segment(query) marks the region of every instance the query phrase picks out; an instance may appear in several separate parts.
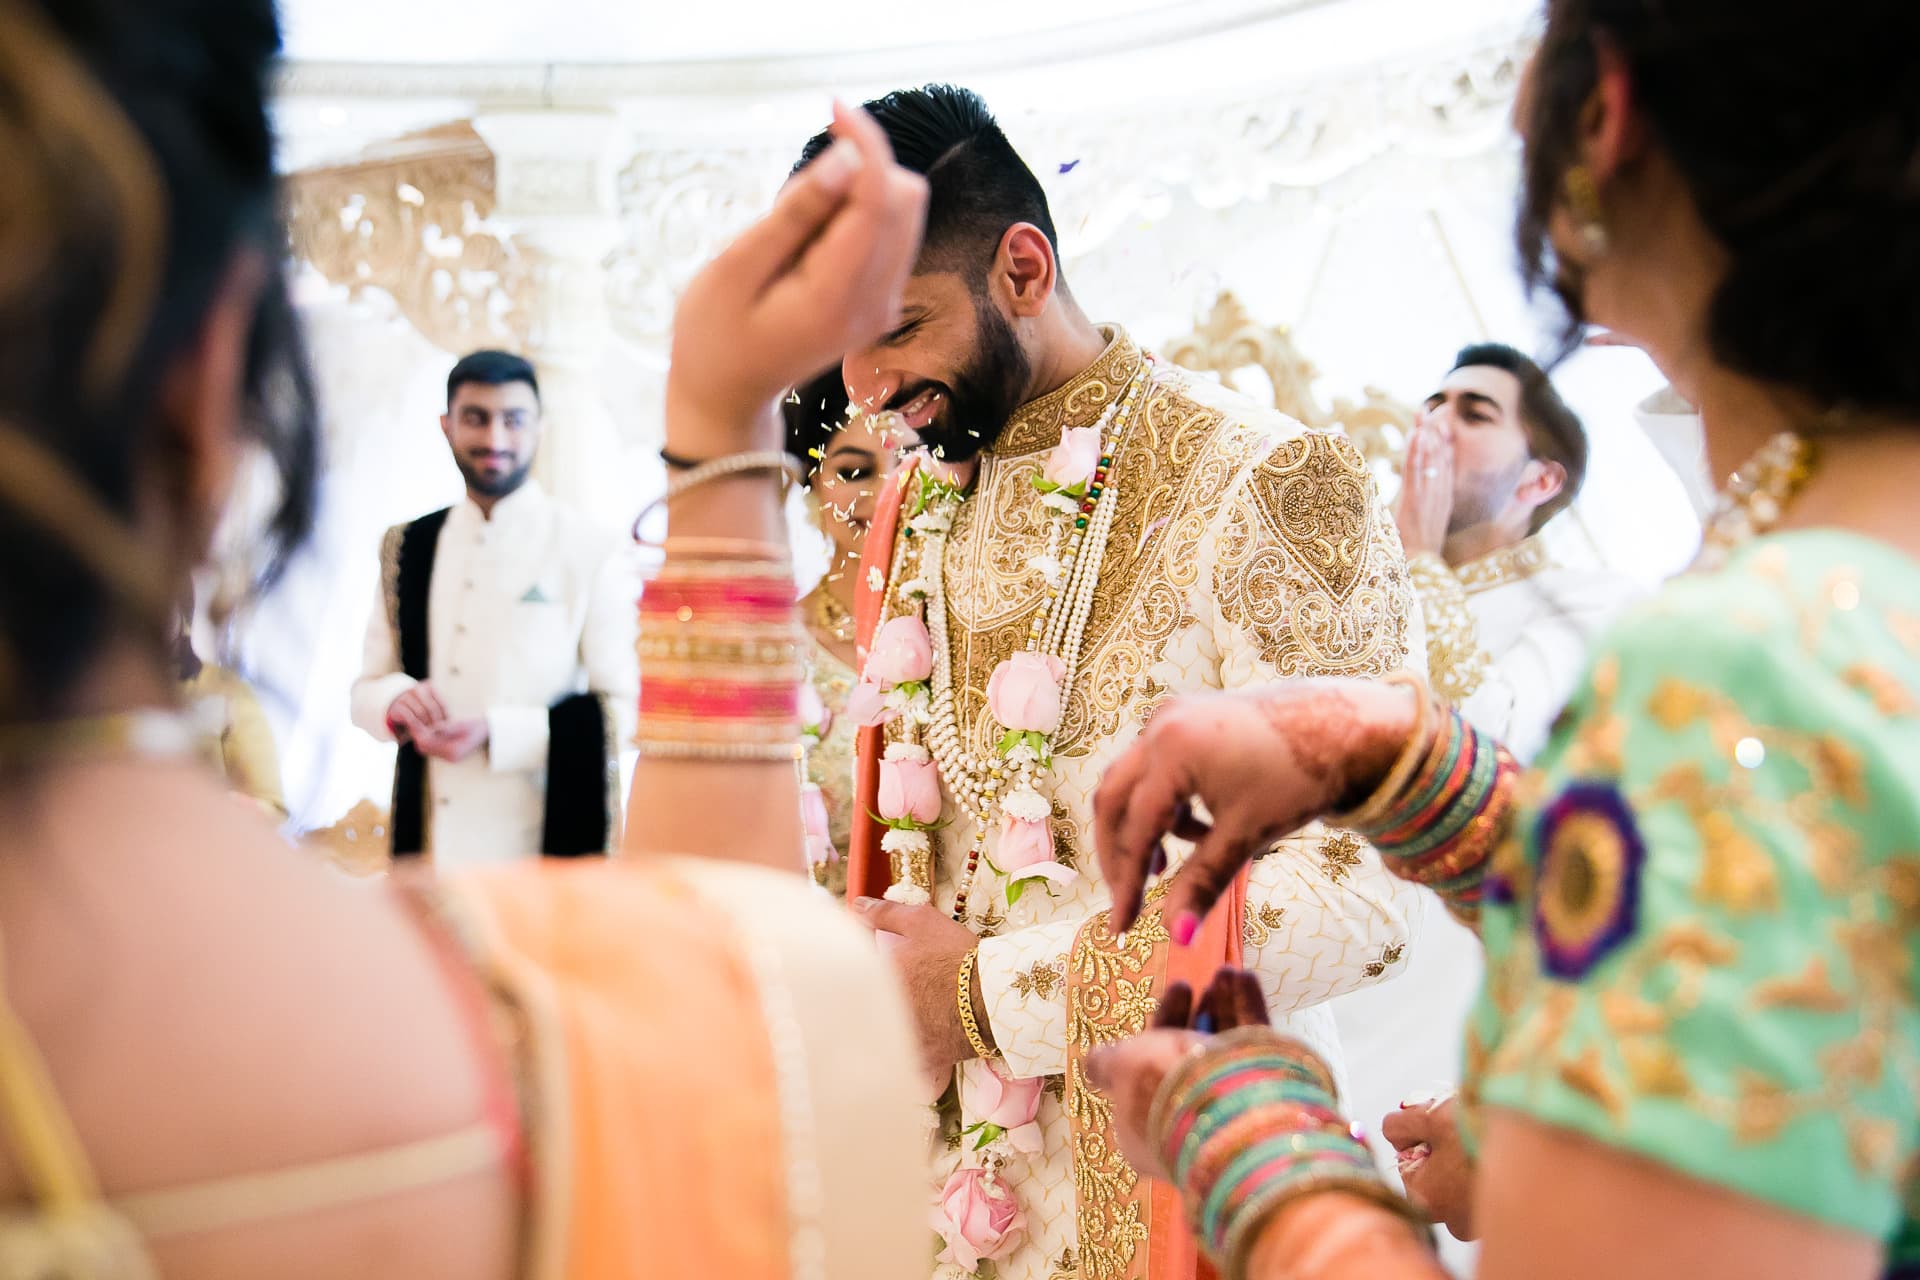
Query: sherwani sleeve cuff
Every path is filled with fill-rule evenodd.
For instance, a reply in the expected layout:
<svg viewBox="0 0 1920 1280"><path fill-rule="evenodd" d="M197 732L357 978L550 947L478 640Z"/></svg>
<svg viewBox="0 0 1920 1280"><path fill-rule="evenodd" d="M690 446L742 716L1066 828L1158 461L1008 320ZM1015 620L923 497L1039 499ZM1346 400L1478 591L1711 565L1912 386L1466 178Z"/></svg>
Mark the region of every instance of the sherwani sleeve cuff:
<svg viewBox="0 0 1920 1280"><path fill-rule="evenodd" d="M491 768L497 772L534 771L545 766L549 748L549 713L546 708L526 707L502 707L489 710L486 715L488 726L488 757Z"/></svg>
<svg viewBox="0 0 1920 1280"><path fill-rule="evenodd" d="M394 742L394 736L387 723L387 713L393 702L418 682L401 671L384 675L364 678L356 682L352 691L351 714L354 724L381 742Z"/></svg>
<svg viewBox="0 0 1920 1280"><path fill-rule="evenodd" d="M996 1046L1002 1055L1007 1075L1023 1079L1063 1074L1066 1067L1066 961L1073 942L1085 920L1077 919L1045 923L1002 936L982 938L976 967Z"/></svg>

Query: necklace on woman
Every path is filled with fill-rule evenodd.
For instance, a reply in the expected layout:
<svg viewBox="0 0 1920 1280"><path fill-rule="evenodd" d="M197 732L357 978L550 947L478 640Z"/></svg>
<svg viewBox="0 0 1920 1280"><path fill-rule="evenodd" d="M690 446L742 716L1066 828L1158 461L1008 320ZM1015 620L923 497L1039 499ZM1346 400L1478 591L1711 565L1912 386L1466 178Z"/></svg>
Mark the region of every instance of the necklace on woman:
<svg viewBox="0 0 1920 1280"><path fill-rule="evenodd" d="M840 644L850 644L854 637L854 619L852 613L833 593L826 582L822 582L813 592L811 619L816 631Z"/></svg>
<svg viewBox="0 0 1920 1280"><path fill-rule="evenodd" d="M1812 444L1798 432L1781 431L1734 472L1704 523L1702 546L1692 568L1705 571L1722 567L1735 549L1777 527L1787 507L1812 474L1816 455Z"/></svg>

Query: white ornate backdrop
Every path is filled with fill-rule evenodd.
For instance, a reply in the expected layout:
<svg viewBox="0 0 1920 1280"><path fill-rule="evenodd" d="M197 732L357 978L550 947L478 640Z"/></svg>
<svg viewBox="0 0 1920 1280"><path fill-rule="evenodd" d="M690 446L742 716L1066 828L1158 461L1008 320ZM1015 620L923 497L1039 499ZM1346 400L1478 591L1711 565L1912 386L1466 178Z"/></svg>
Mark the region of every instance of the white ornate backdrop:
<svg viewBox="0 0 1920 1280"><path fill-rule="evenodd" d="M383 527L453 500L460 487L436 431L445 371L458 352L484 343L521 346L541 363L551 418L541 480L612 521L626 520L658 490L657 429L672 300L692 270L771 197L829 101L942 78L980 89L1050 190L1076 296L1152 345L1188 331L1222 288L1232 288L1261 321L1287 324L1320 369L1327 399L1375 384L1408 401L1424 397L1459 345L1485 336L1537 347L1544 330L1516 286L1510 230L1515 152L1507 122L1535 6L1525 0L1257 0L987 2L944 10L851 0L807 8L731 0L661 15L608 0L522 5L292 0L292 56L279 109L292 184L299 291L324 389L330 456L321 532L285 586L246 620L238 639L279 723L295 822L320 826L386 784L388 755L347 727L346 710ZM1594 434L1594 465L1577 523L1562 521L1562 552L1651 579L1684 562L1696 529L1678 486L1631 422L1630 407L1659 381L1639 354L1615 349L1576 356L1558 376Z"/></svg>

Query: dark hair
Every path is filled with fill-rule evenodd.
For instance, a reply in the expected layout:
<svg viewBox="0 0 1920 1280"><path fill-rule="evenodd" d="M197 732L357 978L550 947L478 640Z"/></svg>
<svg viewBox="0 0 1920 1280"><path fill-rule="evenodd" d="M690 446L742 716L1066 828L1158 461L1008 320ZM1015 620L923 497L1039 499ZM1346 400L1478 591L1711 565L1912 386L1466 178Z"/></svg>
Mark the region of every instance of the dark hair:
<svg viewBox="0 0 1920 1280"><path fill-rule="evenodd" d="M1683 178L1707 228L1725 246L1730 260L1706 321L1714 358L1732 370L1797 390L1823 404L1911 414L1920 410L1920 78L1913 73L1913 50L1920 37L1920 7L1911 0L1831 0L1814 11L1793 0L1547 0L1547 23L1524 106L1527 141L1518 241L1528 282L1536 288L1561 277L1546 230L1577 158L1580 112L1597 85L1599 42L1617 50L1630 74L1633 100ZM1566 334L1570 346L1578 331L1578 280L1562 290L1575 321Z"/></svg>
<svg viewBox="0 0 1920 1280"><path fill-rule="evenodd" d="M136 490L159 481L184 496L186 479L155 409L168 368L199 339L240 254L252 249L269 271L248 341L245 370L246 429L270 456L279 476L278 504L261 547L256 588L271 582L310 528L315 504L319 433L310 377L279 264L286 254L266 101L280 34L271 0L0 0L0 170L9 175L0 224L0 427L13 471L0 508L0 720L57 716L110 632L135 625L159 659L173 643L175 577L188 567L162 558L198 553L206 517L181 496L175 533L163 547L141 544L131 531Z"/></svg>
<svg viewBox="0 0 1920 1280"><path fill-rule="evenodd" d="M846 424L850 401L841 370L835 366L803 384L788 397L782 406L786 451L807 470L809 483L822 464L824 454L833 436Z"/></svg>
<svg viewBox="0 0 1920 1280"><path fill-rule="evenodd" d="M943 83L895 92L864 104L886 133L900 165L927 178L929 194L923 246L917 271L956 272L974 286L981 285L1008 227L1025 222L1038 228L1058 255L1058 241L1046 194L1032 171L1017 154L981 98L973 91ZM824 131L810 139L794 169L795 174L818 157L832 142L831 134Z"/></svg>
<svg viewBox="0 0 1920 1280"><path fill-rule="evenodd" d="M533 365L522 356L499 350L480 350L467 355L456 363L449 375L447 383L447 402L450 408L460 386L472 384L494 387L515 383L525 383L531 387L537 400L539 396L539 386Z"/></svg>
<svg viewBox="0 0 1920 1280"><path fill-rule="evenodd" d="M1497 343L1479 343L1462 348L1455 357L1453 370L1471 367L1493 367L1514 375L1521 388L1520 417L1531 457L1560 464L1566 475L1561 491L1534 511L1529 531L1536 532L1575 500L1583 484L1589 457L1588 440L1580 419L1563 400L1540 365L1514 347Z"/></svg>

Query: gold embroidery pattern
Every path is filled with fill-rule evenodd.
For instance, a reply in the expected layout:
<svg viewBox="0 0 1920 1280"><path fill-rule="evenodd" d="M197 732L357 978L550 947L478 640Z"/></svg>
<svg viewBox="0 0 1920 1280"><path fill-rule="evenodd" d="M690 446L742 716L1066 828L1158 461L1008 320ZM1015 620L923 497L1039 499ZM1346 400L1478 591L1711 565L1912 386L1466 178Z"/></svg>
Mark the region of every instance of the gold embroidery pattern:
<svg viewBox="0 0 1920 1280"><path fill-rule="evenodd" d="M1406 943L1394 943L1385 947L1378 960L1370 962L1363 967L1363 974L1369 978L1377 978L1383 975L1387 969L1400 961L1404 954Z"/></svg>
<svg viewBox="0 0 1920 1280"><path fill-rule="evenodd" d="M1329 880L1337 884L1344 880L1351 870L1361 865L1363 845L1358 837L1349 832L1337 831L1329 834L1320 846L1319 853L1323 871Z"/></svg>
<svg viewBox="0 0 1920 1280"><path fill-rule="evenodd" d="M1409 617L1415 602L1405 562L1375 511L1370 478L1357 450L1339 434L1315 431L1285 442L1256 470L1222 540L1214 572L1214 591L1228 620L1257 639L1262 658L1284 676L1320 674L1380 675L1405 663Z"/></svg>
<svg viewBox="0 0 1920 1280"><path fill-rule="evenodd" d="M1043 1000L1051 1000L1057 986L1065 981L1065 961L1035 962L1028 971L1014 974L1013 987L1021 997L1036 996Z"/></svg>
<svg viewBox="0 0 1920 1280"><path fill-rule="evenodd" d="M1158 912L1148 915L1118 939L1108 935L1107 912L1099 912L1082 925L1067 964L1067 1050L1066 1108L1072 1132L1080 1274L1090 1280L1140 1280L1146 1273L1146 1251L1139 1248L1149 1237L1147 1187L1121 1154L1113 1134L1111 1105L1085 1080L1084 1057L1099 1047L1142 1031L1157 1004L1153 989L1164 968L1170 937Z"/></svg>
<svg viewBox="0 0 1920 1280"><path fill-rule="evenodd" d="M1265 901L1257 903L1249 903L1243 926L1243 938L1246 946L1262 948L1269 944L1273 932L1284 924L1285 910Z"/></svg>
<svg viewBox="0 0 1920 1280"><path fill-rule="evenodd" d="M1271 436L1228 420L1188 395L1189 374L1163 368L1114 464L1113 491L1118 500L1115 524L1090 614L1081 676L1071 694L1053 749L1064 757L1082 756L1122 730L1137 699L1156 688L1150 674L1165 642L1191 621L1186 602L1196 576L1197 551L1215 520L1219 495L1271 444ZM1027 563L1044 550L1049 521L1033 500L1032 481L1063 427L1090 424L1136 369L1142 353L1122 334L1091 371L1021 414L982 463L976 494L957 514L945 565L957 708L963 735L977 752L990 754L998 734L986 711L985 688L995 668L1022 645L1044 588Z"/></svg>
<svg viewBox="0 0 1920 1280"><path fill-rule="evenodd" d="M1465 593L1471 595L1500 586L1523 581L1554 566L1554 561L1539 537L1529 537L1521 542L1492 552L1459 568L1455 573Z"/></svg>
<svg viewBox="0 0 1920 1280"><path fill-rule="evenodd" d="M1048 1280L1081 1280L1074 1250L1070 1248L1063 1251L1059 1258L1053 1261Z"/></svg>
<svg viewBox="0 0 1920 1280"><path fill-rule="evenodd" d="M1479 647L1476 623L1461 583L1439 556L1425 553L1409 558L1408 571L1426 622L1430 685L1438 696L1457 706L1482 685L1488 668L1488 655Z"/></svg>
<svg viewBox="0 0 1920 1280"><path fill-rule="evenodd" d="M1525 927L1488 977L1487 993L1505 1025L1503 1038L1473 1074L1474 1093L1489 1076L1512 1075L1538 1083L1545 1074L1597 1104L1620 1124L1638 1097L1673 1098L1722 1125L1741 1143L1772 1142L1792 1123L1817 1114L1836 1117L1845 1132L1850 1156L1863 1177L1892 1177L1895 1149L1886 1122L1861 1106L1893 1070L1910 1080L1917 1066L1900 1040L1896 1023L1912 979L1911 929L1920 921L1920 857L1894 856L1869 869L1862 866L1861 841L1836 806L1866 807L1865 764L1858 750L1831 735L1754 722L1723 690L1670 678L1651 689L1643 710L1649 729L1659 735L1704 731L1720 762L1684 757L1629 795L1636 814L1676 806L1692 826L1700 850L1692 898L1733 921L1780 911L1784 895L1778 859L1763 833L1790 831L1805 842L1805 864L1823 891L1847 904L1845 913L1828 927L1844 969L1817 955L1798 971L1751 982L1746 999L1755 1011L1787 1009L1807 1017L1857 1019L1852 1033L1820 1050L1818 1082L1803 1087L1749 1069L1736 1072L1730 1092L1715 1092L1694 1079L1671 1041L1676 1023L1700 1007L1709 973L1741 963L1740 945L1699 919L1679 920L1640 944L1592 998L1601 1015L1601 1034L1568 1035L1579 992L1542 975L1538 942ZM1622 770L1626 721L1615 712L1620 669L1610 657L1594 670L1595 698L1560 771ZM1758 763L1779 754L1805 779L1782 795L1778 770L1760 787ZM1523 911L1538 909L1548 890L1508 874ZM1502 866L1534 871L1518 842L1496 854ZM1833 978L1850 972L1852 988L1842 989Z"/></svg>

